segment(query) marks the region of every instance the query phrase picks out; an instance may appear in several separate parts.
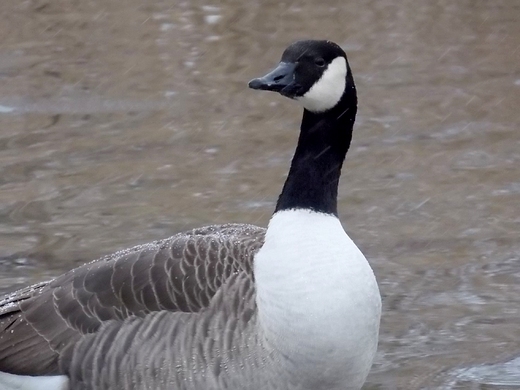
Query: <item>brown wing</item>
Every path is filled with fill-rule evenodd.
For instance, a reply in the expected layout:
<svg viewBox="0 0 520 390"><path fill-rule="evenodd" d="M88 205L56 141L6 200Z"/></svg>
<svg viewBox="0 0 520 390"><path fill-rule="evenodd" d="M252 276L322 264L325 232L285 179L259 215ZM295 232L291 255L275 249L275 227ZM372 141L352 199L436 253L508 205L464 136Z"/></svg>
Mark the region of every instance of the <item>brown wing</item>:
<svg viewBox="0 0 520 390"><path fill-rule="evenodd" d="M106 321L97 332L83 335L73 347L65 349L60 355L59 363L62 372L68 374L71 389L89 389L94 387L101 389L130 389L134 388L161 389L184 389L188 381L196 388L212 388L205 375L200 374L211 370L216 376L227 375L227 371L235 369L243 373L260 368L258 363L261 359L256 358L258 345L254 340L256 333L249 324L255 313L254 284L250 276L243 271L233 273L219 288L207 309L198 314L164 311L151 313L142 318L133 316L123 321ZM244 359L249 362L244 366Z"/></svg>
<svg viewBox="0 0 520 390"><path fill-rule="evenodd" d="M47 283L43 283L14 293L0 301L0 371L29 375L46 375L59 373L58 358L60 353L77 342L84 334L96 332L104 321L122 320L131 316L143 317L149 313L164 310L175 312L196 312L205 307L222 284L234 271L241 270L252 276L253 256L263 243L265 229L250 225L227 224L229 225L210 226L178 234L168 239L124 250L79 267Z"/></svg>

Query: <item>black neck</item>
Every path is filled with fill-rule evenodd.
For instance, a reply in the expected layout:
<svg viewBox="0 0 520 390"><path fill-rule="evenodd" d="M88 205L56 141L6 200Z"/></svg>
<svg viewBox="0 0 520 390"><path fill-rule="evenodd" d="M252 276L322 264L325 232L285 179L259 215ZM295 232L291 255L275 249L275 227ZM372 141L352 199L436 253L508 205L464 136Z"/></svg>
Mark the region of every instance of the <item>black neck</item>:
<svg viewBox="0 0 520 390"><path fill-rule="evenodd" d="M346 90L340 102L332 109L323 113L314 113L304 110L298 144L293 158L288 176L276 206L275 212L282 210L295 209L310 209L314 211L337 215L337 198L338 186L342 165L351 142L353 126L357 110L357 100L356 91L352 80L348 80Z"/></svg>

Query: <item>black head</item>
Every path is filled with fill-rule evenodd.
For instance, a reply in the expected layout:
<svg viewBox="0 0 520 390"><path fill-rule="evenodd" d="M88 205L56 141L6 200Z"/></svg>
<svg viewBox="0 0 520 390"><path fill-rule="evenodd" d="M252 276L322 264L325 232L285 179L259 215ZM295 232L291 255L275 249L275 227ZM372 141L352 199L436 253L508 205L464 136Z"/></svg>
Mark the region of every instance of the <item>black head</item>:
<svg viewBox="0 0 520 390"><path fill-rule="evenodd" d="M265 76L250 81L249 88L274 91L300 102L306 109L312 112L323 112L335 107L342 97L347 86L353 83L345 53L338 45L330 41L316 40L303 40L291 44L284 52L278 66Z"/></svg>

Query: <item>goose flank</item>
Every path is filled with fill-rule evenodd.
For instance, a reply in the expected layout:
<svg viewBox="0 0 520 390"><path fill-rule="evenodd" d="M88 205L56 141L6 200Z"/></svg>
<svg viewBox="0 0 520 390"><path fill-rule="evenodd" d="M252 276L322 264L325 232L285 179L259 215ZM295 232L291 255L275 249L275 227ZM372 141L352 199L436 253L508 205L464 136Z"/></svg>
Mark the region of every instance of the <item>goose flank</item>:
<svg viewBox="0 0 520 390"><path fill-rule="evenodd" d="M337 204L338 186L343 162L350 145L357 108L356 88L346 55L338 45L329 41L306 40L293 43L285 50L277 67L263 77L250 81L249 88L277 92L301 104L304 108L298 142L286 181L267 229L251 225L231 224L208 226L177 234L169 238L124 250L81 266L52 280L17 291L0 299L0 389L94 390L121 389L225 390L359 390L365 382L377 348L381 306L379 290L370 264L345 232L338 218Z"/></svg>

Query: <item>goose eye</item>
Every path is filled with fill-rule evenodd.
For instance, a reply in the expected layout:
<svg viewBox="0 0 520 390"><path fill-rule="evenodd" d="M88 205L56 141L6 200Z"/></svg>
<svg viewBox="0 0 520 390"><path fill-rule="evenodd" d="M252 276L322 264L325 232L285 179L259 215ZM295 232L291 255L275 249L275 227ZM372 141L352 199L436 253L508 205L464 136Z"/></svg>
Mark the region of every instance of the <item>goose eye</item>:
<svg viewBox="0 0 520 390"><path fill-rule="evenodd" d="M322 58L318 58L315 60L315 64L320 67L323 67L325 64L325 60Z"/></svg>

